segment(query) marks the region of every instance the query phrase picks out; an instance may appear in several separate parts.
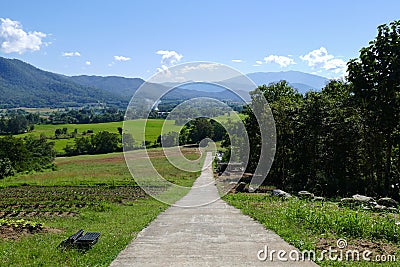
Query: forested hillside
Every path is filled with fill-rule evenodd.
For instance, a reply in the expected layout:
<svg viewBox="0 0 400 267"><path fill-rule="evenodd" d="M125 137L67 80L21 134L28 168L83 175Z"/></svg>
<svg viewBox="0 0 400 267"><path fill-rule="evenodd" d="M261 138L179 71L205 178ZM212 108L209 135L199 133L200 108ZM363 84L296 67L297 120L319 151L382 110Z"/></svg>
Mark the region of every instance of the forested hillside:
<svg viewBox="0 0 400 267"><path fill-rule="evenodd" d="M33 66L16 59L8 59L0 57L0 108L23 107L48 107L81 106L85 104L101 102L106 102L107 104L121 106L127 103L123 98L117 95L95 87L83 86L73 82L65 76L41 70Z"/></svg>

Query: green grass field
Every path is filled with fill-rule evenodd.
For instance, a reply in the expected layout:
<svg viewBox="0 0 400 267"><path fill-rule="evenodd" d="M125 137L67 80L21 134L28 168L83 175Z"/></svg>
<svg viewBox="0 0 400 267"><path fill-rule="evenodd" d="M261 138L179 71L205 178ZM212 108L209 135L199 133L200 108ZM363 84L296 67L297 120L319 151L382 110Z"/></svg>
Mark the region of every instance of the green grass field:
<svg viewBox="0 0 400 267"><path fill-rule="evenodd" d="M56 167L55 171L49 170L42 172L24 174L20 174L0 180L0 187L27 185L48 186L93 186L97 185L116 186L137 186L128 169L124 158L123 153L109 153L111 154L91 155L84 155L72 157L60 157L56 158L55 163ZM172 166L164 156L161 148L147 150L151 160L158 172L168 180L181 185L182 181L186 181L186 178L192 177L192 173L182 171ZM194 149L184 148L182 150L189 159L197 159L199 156ZM131 153L137 157L136 162L140 163L144 154L144 150L138 150ZM199 163L198 169L202 168Z"/></svg>
<svg viewBox="0 0 400 267"><path fill-rule="evenodd" d="M38 137L44 135L49 138L50 141L54 142L54 147L57 153L60 155L64 154L64 148L68 145L73 145L74 141L73 138L63 138L63 137L55 139L55 130L60 129L67 128L69 134L76 129L80 137L82 133L86 133L88 130L92 130L95 134L101 131L107 131L113 133L118 133L118 127L123 127L128 132L132 134L138 146L144 141L149 141L153 143L163 131L163 133L173 132L179 132L182 126L175 125L175 120L153 119L139 119L123 122L94 123L92 123L94 124L60 124L56 125L48 124L43 124L35 125L34 130L31 132L17 135L15 136L23 138L23 137L31 135ZM231 117L233 117L233 112L230 114L217 117L222 123L226 122ZM245 115L239 114L240 119Z"/></svg>
<svg viewBox="0 0 400 267"><path fill-rule="evenodd" d="M8 177L0 181L1 186L25 185L53 186L100 185L136 185L128 170L122 153L110 153L112 154L96 155L85 155L73 157L60 157L55 159L56 171L49 170L41 172L26 174L18 174L12 177Z"/></svg>
<svg viewBox="0 0 400 267"><path fill-rule="evenodd" d="M300 250L315 250L320 252L325 249L336 248L336 241L340 238L347 239L348 249L363 251L367 249L372 251L374 255L395 255L398 260L400 259L400 226L395 223L399 220L399 214L387 213L376 213L369 211L352 209L344 207L338 207L337 203L327 202L316 202L294 199L284 200L264 194L251 194L240 193L224 195L224 200L260 222L268 229L272 230ZM325 260L316 263L322 266L398 266L398 262L338 261Z"/></svg>
<svg viewBox="0 0 400 267"><path fill-rule="evenodd" d="M136 184L130 175L122 153L70 157L56 159L56 170L39 173L27 174L21 174L0 181L0 219L12 220L24 219L45 225L44 229L37 233L27 233L23 231L9 231L4 226L0 226L0 266L107 266L132 239L162 211L166 209L168 205L160 202L145 194ZM185 173L171 165L160 149L149 150L149 157L159 173L163 175L168 180L179 185L190 186L198 176L200 172ZM85 252L74 249L66 249L58 248L60 242L82 228L87 231L97 231L102 233L100 240L93 248ZM198 150L193 148L182 148L185 157L193 160L199 158ZM163 188L154 191L159 194L166 194L176 200L183 196L184 191L180 191L180 195ZM142 151L134 151L132 155L140 162ZM201 160L198 165L202 164Z"/></svg>
<svg viewBox="0 0 400 267"><path fill-rule="evenodd" d="M138 120L126 121L124 129L128 129L135 139L137 144L141 144L144 140L154 142L161 133L161 130L165 122L164 130L166 133L173 131L178 132L181 127L174 124L174 120L152 119L147 120L139 119ZM43 135L50 138L54 138L56 129L68 128L68 133L72 133L76 128L79 134L91 130L95 133L102 131L106 131L114 133L118 133L118 127L123 127L123 122L110 122L108 123L84 124L57 124L59 125L45 124L35 125L35 129L31 132L17 135L19 137L24 137L30 135L38 136ZM55 144L55 150L59 153L63 153L64 149L67 144L73 145L73 139L64 139L60 138L58 139L51 139Z"/></svg>

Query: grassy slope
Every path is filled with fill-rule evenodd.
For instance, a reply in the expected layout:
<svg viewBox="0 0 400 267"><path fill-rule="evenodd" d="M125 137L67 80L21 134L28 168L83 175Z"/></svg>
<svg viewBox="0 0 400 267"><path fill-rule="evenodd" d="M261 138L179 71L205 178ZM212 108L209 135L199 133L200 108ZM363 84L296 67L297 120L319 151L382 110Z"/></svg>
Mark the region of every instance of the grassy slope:
<svg viewBox="0 0 400 267"><path fill-rule="evenodd" d="M109 153L111 154L93 155L84 155L72 157L59 157L55 159L56 170L25 174L20 174L0 180L0 186L38 185L41 186L84 186L105 185L109 186L128 185L136 185L136 184L129 171L126 164L123 153ZM158 172L169 180L175 183L180 184L188 178L193 176L193 173L184 172L172 166L164 156L161 148L147 150L153 164L156 168ZM182 150L187 157L192 160L199 157L197 153L194 153L194 149L186 148ZM131 152L139 157L135 161L141 162L140 157L144 156L144 150L139 150ZM199 164L198 169L202 168Z"/></svg>
<svg viewBox="0 0 400 267"><path fill-rule="evenodd" d="M85 155L73 157L66 157L56 158L55 163L56 167L55 171L50 171L26 174L19 174L13 177L8 177L0 181L0 185L6 186L26 184L31 185L50 186L61 185L69 185L73 186L78 185L94 185L98 184L117 185L124 185L135 184L126 166L123 155L122 153L110 153L112 154L96 155Z"/></svg>
<svg viewBox="0 0 400 267"><path fill-rule="evenodd" d="M122 203L106 202L102 203L103 210L93 210L90 206L82 208L77 216L71 217L36 217L28 219L42 223L46 226L58 230L21 237L17 240L0 240L0 266L107 266L126 245L149 223L163 210L169 206L148 197L138 199L132 203ZM16 177L7 179L1 182L2 186L35 185L47 186L54 185L78 186L83 185L111 186L116 185L135 185L125 164L122 152L104 155L82 156L56 159L57 170L53 172L48 172L25 175L20 175ZM99 243L86 253L82 253L73 249L69 250L58 249L57 244L81 228L90 231L98 231L102 233ZM153 163L162 174L167 176L168 180L183 185L191 185L199 173L184 173L174 167L164 158L159 150L150 151ZM198 159L198 154L192 149L187 149L184 153L189 159ZM182 196L175 196L176 200Z"/></svg>
<svg viewBox="0 0 400 267"><path fill-rule="evenodd" d="M318 245L321 240L326 240L330 241L330 246L336 249L336 240L340 238L345 238L351 247L359 244L369 244L367 248L386 248L388 251L380 251L381 254L394 253L398 259L400 256L399 227L394 224L398 215L387 213L383 213L378 216L368 211L357 211L346 208L338 208L336 204L327 202L323 204L311 202L303 200L290 200L286 201L262 194L243 194L242 193L225 195L224 199L230 204L242 210L242 212L252 217L262 223L266 228L274 231L284 239L296 247L301 250L307 250L314 249L321 250L321 246ZM361 261L362 262L353 261L345 262L323 261L317 263L324 266L398 266L398 263L376 263ZM355 248L362 250L366 249L359 246Z"/></svg>
<svg viewBox="0 0 400 267"><path fill-rule="evenodd" d="M113 204L107 204L107 210L102 212L87 210L83 210L77 217L63 218L38 218L37 220L45 224L46 226L61 230L61 233L44 233L23 237L15 241L0 240L0 266L107 266L130 241L142 229L157 216L159 212L163 211L168 206L151 198L143 199L138 201L132 206ZM92 249L85 253L73 249L67 250L59 249L58 246L62 240L73 234L81 228L90 231L98 231L102 233L100 240Z"/></svg>

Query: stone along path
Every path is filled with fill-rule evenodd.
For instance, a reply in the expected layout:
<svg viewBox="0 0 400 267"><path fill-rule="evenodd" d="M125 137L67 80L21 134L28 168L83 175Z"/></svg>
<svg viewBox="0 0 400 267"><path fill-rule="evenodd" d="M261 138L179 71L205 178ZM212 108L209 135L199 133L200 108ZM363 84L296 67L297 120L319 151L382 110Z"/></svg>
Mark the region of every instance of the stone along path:
<svg viewBox="0 0 400 267"><path fill-rule="evenodd" d="M257 256L258 252L268 247L268 254L273 250L284 250L288 252L295 249L273 232L265 229L262 225L251 218L242 214L240 210L229 205L218 197L218 192L215 185L211 167L212 155L208 153L205 162L205 167L201 175L195 182L190 192L184 197L157 217L148 227L141 231L135 239L120 253L110 266L223 266L318 266L314 263L309 261L278 261L276 252L273 260L260 261ZM211 204L198 206L206 202L212 202ZM265 257L265 253L261 253L259 257ZM289 258L288 254L284 258Z"/></svg>

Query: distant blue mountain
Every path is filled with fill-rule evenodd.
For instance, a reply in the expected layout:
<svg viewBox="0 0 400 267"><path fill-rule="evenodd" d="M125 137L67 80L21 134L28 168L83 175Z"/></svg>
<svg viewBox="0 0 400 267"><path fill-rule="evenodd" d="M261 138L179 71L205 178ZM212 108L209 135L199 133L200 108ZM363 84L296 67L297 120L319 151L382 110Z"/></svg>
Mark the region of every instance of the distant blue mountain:
<svg viewBox="0 0 400 267"><path fill-rule="evenodd" d="M192 90L207 92L220 92L225 91L225 88L219 85L211 83L200 82L197 82L193 83L189 83L178 87L181 89Z"/></svg>
<svg viewBox="0 0 400 267"><path fill-rule="evenodd" d="M296 71L283 71L279 72L262 72L250 73L246 76L251 79L256 85L267 85L274 82L278 82L282 80L286 80L290 85L299 90L299 92L304 93L311 90L314 91L318 91L322 89L329 81L329 79L324 77L307 73ZM246 86L241 87L240 85L243 84L243 77L236 77L223 81L222 82L225 86L230 87L240 88L242 90L249 91L255 88L249 88Z"/></svg>
<svg viewBox="0 0 400 267"><path fill-rule="evenodd" d="M268 85L269 83L284 80L293 85L297 85L300 87L310 87L308 88L319 90L323 88L330 79L320 76L311 74L298 71L282 71L280 72L262 72L250 73L246 75L251 79L258 85L266 84Z"/></svg>
<svg viewBox="0 0 400 267"><path fill-rule="evenodd" d="M57 107L80 106L93 103L102 102L116 106L125 107L135 92L145 81L139 78L128 78L112 76L105 77L99 76L67 76L44 71L19 60L0 57L0 108L21 107ZM284 72L264 72L250 73L246 75L257 85L249 84L247 78L237 77L222 81L216 81L220 86L207 83L175 84L160 84L152 83L147 85L152 89L147 92L148 97L154 97L165 91L167 86L177 87L162 97L164 99L174 99L183 100L198 97L209 97L224 100L240 100L236 93L248 102L250 98L248 92L254 90L256 86L285 80L302 93L312 90L321 90L329 80L324 77L296 71L286 71ZM234 93L227 89L233 88Z"/></svg>
<svg viewBox="0 0 400 267"><path fill-rule="evenodd" d="M116 76L109 76L105 77L101 76L95 76L82 75L78 76L67 77L72 81L81 85L94 87L102 89L125 98L128 100L132 97L133 93L145 82L143 79L137 78L128 78Z"/></svg>

